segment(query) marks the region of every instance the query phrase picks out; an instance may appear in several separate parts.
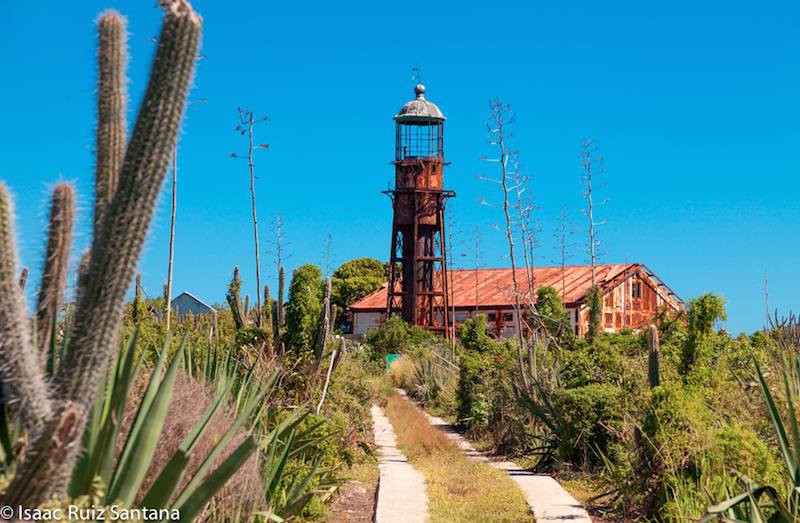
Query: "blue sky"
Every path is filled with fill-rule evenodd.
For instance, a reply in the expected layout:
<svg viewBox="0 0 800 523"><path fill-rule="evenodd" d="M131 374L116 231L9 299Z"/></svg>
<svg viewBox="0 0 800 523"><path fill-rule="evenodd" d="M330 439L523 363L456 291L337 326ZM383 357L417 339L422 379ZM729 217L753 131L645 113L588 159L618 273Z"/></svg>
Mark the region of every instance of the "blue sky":
<svg viewBox="0 0 800 523"><path fill-rule="evenodd" d="M592 136L606 157L603 196L610 200L599 212L609 222L600 229L605 262L644 261L685 299L713 290L728 300L729 331L758 329L764 322L764 273L768 273L771 307L797 309L800 223L798 142L800 138L799 6L794 2L463 2L257 2L197 0L194 5L205 18L205 37L192 98L208 102L190 107L181 136L175 274L175 291L189 290L209 302L221 302L233 265L240 265L248 292L255 293L247 167L228 154L244 151L245 142L234 130L239 105L271 118L257 130L257 140L271 145L257 160L257 190L264 272L274 286L271 219L279 212L284 218L291 267L308 261L325 266L325 236L332 236L332 265L360 256L388 257L391 214L389 200L379 192L392 180L393 113L412 96L411 67L421 64L428 97L446 113L446 184L459 195L450 202L456 224L458 264L472 266L473 228L480 231L483 266L504 266L503 239L492 227L502 218L479 199L497 200L497 187L476 178L489 168L478 159L487 153L484 124L492 97L513 105L518 117L514 144L531 178L541 222L539 264L556 260L554 232L563 205L579 229L572 263L586 261L578 154L583 137ZM161 16L153 2L26 2L3 0L0 5L5 22L0 37L0 62L3 66L0 174L15 194L22 261L39 273L48 189L57 180L74 181L80 193L80 224L75 261L89 238L93 180L94 16L108 6L129 15L131 122L143 91ZM157 295L166 277L169 200L165 190L141 264L145 291Z"/></svg>

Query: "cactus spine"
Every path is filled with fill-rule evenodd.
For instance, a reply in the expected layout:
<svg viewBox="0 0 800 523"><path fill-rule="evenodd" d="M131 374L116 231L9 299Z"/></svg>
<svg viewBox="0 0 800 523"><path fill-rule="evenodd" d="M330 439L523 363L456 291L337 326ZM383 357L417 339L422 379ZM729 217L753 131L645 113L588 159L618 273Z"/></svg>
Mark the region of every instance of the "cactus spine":
<svg viewBox="0 0 800 523"><path fill-rule="evenodd" d="M110 202L102 209L102 226L96 227L87 271L80 284L80 296L69 336L69 347L48 390L28 325L23 299L16 276L17 263L11 223L11 202L4 187L0 188L0 344L0 372L9 404L18 406L20 419L27 430L29 444L25 458L18 463L14 477L3 496L3 504L35 507L57 493L63 493L79 453L89 407L95 403L100 383L116 353L125 305L125 295L133 278L177 136L193 74L201 33L201 20L186 0L161 0L165 15L148 85L120 168L115 190L109 193ZM102 131L105 121L99 121L97 134L98 168L104 151L115 151L120 157L118 134ZM101 87L99 107L112 107L105 98L116 95ZM104 18L100 20L101 46L104 40Z"/></svg>
<svg viewBox="0 0 800 523"><path fill-rule="evenodd" d="M46 353L51 340L52 326L58 313L61 308L67 281L67 276L73 229L75 196L73 187L68 184L58 184L54 189L52 198L46 255L38 296L36 312L36 322L38 342L38 346L42 353Z"/></svg>
<svg viewBox="0 0 800 523"><path fill-rule="evenodd" d="M59 383L59 390L77 401L86 396L86 392L95 390L100 377L117 346L126 292L133 277L176 140L193 74L194 64L199 45L201 21L186 1L178 0L168 3L149 82L125 156L117 189L105 217L90 263L86 290L78 309L69 353L64 366L66 379Z"/></svg>
<svg viewBox="0 0 800 523"><path fill-rule="evenodd" d="M19 286L22 291L24 291L25 287L29 274L29 270L27 267L23 267L20 273L19 278Z"/></svg>
<svg viewBox="0 0 800 523"><path fill-rule="evenodd" d="M99 229L107 209L114 195L125 155L126 127L125 123L127 54L126 45L127 34L125 18L115 11L111 10L102 14L98 21L98 94L96 140L96 165L94 227L94 242L99 239Z"/></svg>
<svg viewBox="0 0 800 523"><path fill-rule="evenodd" d="M655 325L650 325L647 336L648 354L648 376L650 389L660 385L660 364L659 360L660 356L658 331Z"/></svg>
<svg viewBox="0 0 800 523"><path fill-rule="evenodd" d="M39 352L34 348L24 297L18 281L18 263L13 222L13 203L4 183L0 182L0 361L0 379L2 379L4 392L10 407L29 434L38 434L42 430L44 422L51 416L52 407L44 377L41 371Z"/></svg>

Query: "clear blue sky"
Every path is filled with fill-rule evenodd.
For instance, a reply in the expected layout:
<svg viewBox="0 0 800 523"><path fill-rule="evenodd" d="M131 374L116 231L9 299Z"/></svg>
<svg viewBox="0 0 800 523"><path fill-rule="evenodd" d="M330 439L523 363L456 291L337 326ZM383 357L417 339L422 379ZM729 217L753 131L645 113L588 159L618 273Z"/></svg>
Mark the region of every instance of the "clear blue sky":
<svg viewBox="0 0 800 523"><path fill-rule="evenodd" d="M325 235L332 234L333 266L355 257L387 258L391 220L389 199L379 193L392 180L393 113L412 96L411 67L421 63L428 96L447 114L445 151L451 163L445 183L459 194L451 204L462 242L455 252L471 251L472 228L480 228L484 266L504 266L502 237L491 228L501 217L477 200L495 198L496 187L475 178L488 168L478 159L487 153L484 126L491 97L512 104L518 115L515 144L532 179L542 225L538 264L551 263L556 256L553 232L563 205L580 228L572 263L585 262L578 151L583 137L595 137L606 159L603 217L604 262L644 261L685 299L713 290L728 300L729 331L752 330L764 324L763 274L768 272L771 307L798 309L800 247L800 154L800 67L799 6L792 1L558 2L261 2L197 0L195 6L205 19L205 37L192 98L209 100L190 108L181 137L175 291L189 290L209 302L221 302L233 265L240 265L248 292L255 293L247 167L228 155L246 145L233 130L240 105L271 117L256 138L271 145L257 162L257 190L263 250L272 245L271 218L278 212L284 217L291 267L308 261L324 265ZM44 241L48 187L56 180L74 180L81 196L78 258L89 237L92 198L95 61L94 16L104 8L115 7L129 16L131 121L143 91L161 16L153 1L4 2L0 6L5 24L0 34L0 62L3 66L0 174L15 194L22 259L38 275ZM165 191L141 264L146 292L157 295L166 277L169 202ZM271 256L262 252L264 269L273 288L276 274ZM458 262L470 267L472 254Z"/></svg>

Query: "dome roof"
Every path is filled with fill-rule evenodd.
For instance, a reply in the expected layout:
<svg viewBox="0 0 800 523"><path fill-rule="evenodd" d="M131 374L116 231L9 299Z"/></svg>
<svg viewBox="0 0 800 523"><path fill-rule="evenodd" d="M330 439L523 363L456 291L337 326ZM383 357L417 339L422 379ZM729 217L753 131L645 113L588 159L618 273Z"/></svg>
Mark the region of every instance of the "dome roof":
<svg viewBox="0 0 800 523"><path fill-rule="evenodd" d="M443 122L446 118L435 104L426 100L424 94L426 89L423 84L417 84L414 89L417 98L406 103L394 117L394 120L400 123L425 122Z"/></svg>

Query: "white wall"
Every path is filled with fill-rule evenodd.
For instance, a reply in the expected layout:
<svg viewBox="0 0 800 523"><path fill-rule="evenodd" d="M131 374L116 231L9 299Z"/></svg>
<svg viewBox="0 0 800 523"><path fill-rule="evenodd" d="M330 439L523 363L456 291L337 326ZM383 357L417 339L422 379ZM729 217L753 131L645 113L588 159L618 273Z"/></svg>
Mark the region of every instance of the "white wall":
<svg viewBox="0 0 800 523"><path fill-rule="evenodd" d="M379 312L357 312L353 314L353 335L364 335L370 329L374 327L378 327L380 324L382 314Z"/></svg>

